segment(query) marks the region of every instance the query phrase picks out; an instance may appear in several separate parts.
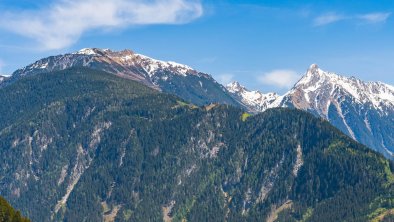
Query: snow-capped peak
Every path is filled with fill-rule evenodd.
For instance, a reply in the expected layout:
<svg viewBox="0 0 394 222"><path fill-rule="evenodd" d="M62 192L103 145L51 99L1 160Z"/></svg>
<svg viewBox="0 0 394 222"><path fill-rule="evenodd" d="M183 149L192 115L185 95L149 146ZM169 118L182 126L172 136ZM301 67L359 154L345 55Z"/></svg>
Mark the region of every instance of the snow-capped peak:
<svg viewBox="0 0 394 222"><path fill-rule="evenodd" d="M314 64L310 65L310 66L307 72L307 73L311 75L315 74L319 74L320 72L318 71L321 71L318 65L317 64Z"/></svg>
<svg viewBox="0 0 394 222"><path fill-rule="evenodd" d="M322 70L317 65L313 64L306 72L299 82L284 96L279 106L290 107L309 111L326 119L345 133L358 141L374 148L389 157L393 158L393 132L394 100L394 87L380 82L366 82L356 78L340 75Z"/></svg>
<svg viewBox="0 0 394 222"><path fill-rule="evenodd" d="M13 73L14 79L24 76L37 73L56 71L62 70L77 66L81 66L101 70L141 82L157 90L160 81L169 81L175 77L183 76L184 77L195 76L213 79L210 75L200 72L188 66L170 61L160 61L134 52L130 50L113 51L109 49L89 48L84 48L76 52L53 56L41 59L21 69L17 70Z"/></svg>
<svg viewBox="0 0 394 222"><path fill-rule="evenodd" d="M234 81L226 86L227 90L231 93L236 97L241 100L241 102L254 111L263 111L267 109L267 108L271 108L275 100L279 98L279 97L280 96L275 93L268 93L264 94L259 91L250 91L243 86L238 82Z"/></svg>
<svg viewBox="0 0 394 222"><path fill-rule="evenodd" d="M236 93L244 91L246 91L246 88L239 83L240 82L234 81L226 85L227 90L232 93Z"/></svg>
<svg viewBox="0 0 394 222"><path fill-rule="evenodd" d="M321 70L316 64L312 64L306 73L290 92L292 94L298 92L304 99L298 101L304 101L304 106L309 105L315 108L320 105L320 109L326 114L328 109L324 108L329 105L335 97L336 100L341 96L350 96L355 102L363 105L368 104L372 105L376 109L383 110L387 106L394 107L394 87L377 82L364 82L354 77L348 77Z"/></svg>
<svg viewBox="0 0 394 222"><path fill-rule="evenodd" d="M318 65L316 64L312 64L309 68L306 73L299 81L296 85L310 84L312 82L314 83L325 77L327 73L320 69Z"/></svg>
<svg viewBox="0 0 394 222"><path fill-rule="evenodd" d="M141 60L145 70L147 71L150 76L152 76L159 70L164 69L168 69L173 70L182 75L185 76L190 72L188 71L194 71L194 69L186 65L185 65L170 61L165 61L157 60L141 54L135 54L136 58L137 57Z"/></svg>
<svg viewBox="0 0 394 222"><path fill-rule="evenodd" d="M73 54L88 55L96 55L99 53L96 53L100 50L99 49L93 48L84 48L75 53Z"/></svg>
<svg viewBox="0 0 394 222"><path fill-rule="evenodd" d="M189 67L189 66L170 61L163 61L154 59L144 55L135 53L131 50L113 51L109 49L88 48L84 48L72 54L77 55L84 55L98 57L106 57L122 65L127 66L141 65L143 69L147 72L150 77L154 76L158 71L163 70L169 70L180 75L185 76L190 73L196 73L193 68Z"/></svg>

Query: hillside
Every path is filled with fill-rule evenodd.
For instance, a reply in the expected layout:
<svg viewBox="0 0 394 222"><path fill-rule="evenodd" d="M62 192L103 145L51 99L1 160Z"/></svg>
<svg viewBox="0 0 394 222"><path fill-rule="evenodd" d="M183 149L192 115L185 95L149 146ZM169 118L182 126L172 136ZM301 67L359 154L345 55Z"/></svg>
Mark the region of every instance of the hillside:
<svg viewBox="0 0 394 222"><path fill-rule="evenodd" d="M278 108L251 117L240 109L225 105L198 107L187 103L172 95L161 93L134 81L124 79L104 72L81 68L74 69L28 76L0 89L0 153L0 191L11 203L34 221L253 221L266 219L284 221L364 221L381 217L389 218L394 206L394 165L379 154L356 142L339 131L324 120L302 111Z"/></svg>
<svg viewBox="0 0 394 222"><path fill-rule="evenodd" d="M354 77L348 77L320 69L316 64L312 64L299 81L288 92L281 96L275 93L263 93L259 91L248 90L237 82L233 82L225 87L220 84L211 76L185 65L174 62L161 61L134 52L130 50L114 51L108 49L86 48L76 52L44 58L15 71L11 77L0 80L0 89L24 77L71 68L85 67L110 73L123 78L134 80L156 90L178 96L186 101L200 106L212 103L227 104L244 109L253 113L263 112L269 108L284 107L290 107L307 111L317 116L322 117L346 134L361 143L381 153L394 161L394 137L393 133L394 127L394 87L380 82L366 82Z"/></svg>
<svg viewBox="0 0 394 222"><path fill-rule="evenodd" d="M20 212L15 210L5 199L0 196L0 221L3 222L29 222L30 220L21 216Z"/></svg>

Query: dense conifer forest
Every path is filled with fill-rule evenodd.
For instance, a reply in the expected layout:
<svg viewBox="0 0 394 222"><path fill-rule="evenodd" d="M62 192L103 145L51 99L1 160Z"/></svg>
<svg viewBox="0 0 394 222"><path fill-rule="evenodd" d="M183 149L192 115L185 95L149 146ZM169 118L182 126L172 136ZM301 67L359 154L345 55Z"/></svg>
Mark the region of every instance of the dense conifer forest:
<svg viewBox="0 0 394 222"><path fill-rule="evenodd" d="M225 105L213 105L202 107L189 104L174 96L158 92L138 83L103 72L82 68L74 68L69 70L26 77L0 90L0 164L0 193L33 221L302 221L347 221L392 220L394 204L394 164L379 154L351 139L325 121L305 112L291 109L272 109L257 115L249 115L240 109Z"/></svg>
<svg viewBox="0 0 394 222"><path fill-rule="evenodd" d="M0 222L29 222L31 221L23 217L20 212L15 210L4 198L0 197Z"/></svg>

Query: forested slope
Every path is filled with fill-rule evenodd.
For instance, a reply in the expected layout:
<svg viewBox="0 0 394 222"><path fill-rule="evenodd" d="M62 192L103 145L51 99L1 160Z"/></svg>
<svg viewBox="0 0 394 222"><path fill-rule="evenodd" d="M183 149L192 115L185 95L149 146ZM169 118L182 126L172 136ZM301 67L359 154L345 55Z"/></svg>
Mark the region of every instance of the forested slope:
<svg viewBox="0 0 394 222"><path fill-rule="evenodd" d="M389 218L394 206L394 188L393 163L387 160L383 156L352 140L325 121L302 111L287 109L273 109L251 117L239 109L228 106L213 105L205 107L197 107L171 95L160 93L138 83L101 72L88 69L76 68L58 72L42 74L24 78L0 90L0 137L0 193L25 214L35 221L261 221L266 219L284 221L364 221L379 218Z"/></svg>
<svg viewBox="0 0 394 222"><path fill-rule="evenodd" d="M21 216L20 212L15 210L4 198L0 196L0 222L29 222L30 220Z"/></svg>

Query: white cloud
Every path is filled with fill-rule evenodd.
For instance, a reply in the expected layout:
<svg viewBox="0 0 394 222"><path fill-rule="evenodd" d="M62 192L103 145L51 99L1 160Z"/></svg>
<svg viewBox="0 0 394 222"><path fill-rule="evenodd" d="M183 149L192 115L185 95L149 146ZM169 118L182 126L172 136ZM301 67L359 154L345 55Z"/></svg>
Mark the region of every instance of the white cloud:
<svg viewBox="0 0 394 222"><path fill-rule="evenodd" d="M266 73L261 76L258 77L258 81L263 84L268 85L270 85L281 88L289 88L293 86L300 78L301 76L297 74L298 73L292 70L273 70L273 71Z"/></svg>
<svg viewBox="0 0 394 222"><path fill-rule="evenodd" d="M386 21L391 15L391 13L387 12L378 12L374 13L370 13L358 15L343 15L336 13L329 13L316 17L313 22L314 26L322 26L338 22L345 20L356 21L360 21L367 23L373 24L374 23L381 23Z"/></svg>
<svg viewBox="0 0 394 222"><path fill-rule="evenodd" d="M189 22L199 17L203 14L203 10L200 0L109 0L105 1L91 0L57 0L48 7L33 11L15 11L1 12L0 23L0 27L12 32L35 40L40 43L43 48L48 50L65 48L75 43L86 31L102 28L124 28L130 26L161 24L180 24Z"/></svg>
<svg viewBox="0 0 394 222"><path fill-rule="evenodd" d="M230 74L223 74L216 77L217 81L223 85L226 85L230 83L234 80L234 75Z"/></svg>
<svg viewBox="0 0 394 222"><path fill-rule="evenodd" d="M365 22L372 23L378 23L385 22L391 15L391 13L369 13L371 14L366 14L358 16L358 18L365 21Z"/></svg>
<svg viewBox="0 0 394 222"><path fill-rule="evenodd" d="M322 26L337 22L343 20L347 18L345 16L334 13L329 13L320 16L314 19L314 25L317 26Z"/></svg>

